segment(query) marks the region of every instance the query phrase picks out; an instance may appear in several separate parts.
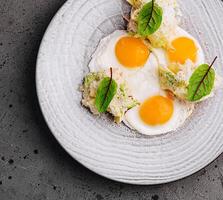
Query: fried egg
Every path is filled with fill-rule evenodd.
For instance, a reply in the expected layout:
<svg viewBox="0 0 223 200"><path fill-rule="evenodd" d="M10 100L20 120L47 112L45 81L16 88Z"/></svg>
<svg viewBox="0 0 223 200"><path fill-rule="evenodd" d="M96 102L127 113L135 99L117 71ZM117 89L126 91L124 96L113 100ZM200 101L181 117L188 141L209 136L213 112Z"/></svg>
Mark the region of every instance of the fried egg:
<svg viewBox="0 0 223 200"><path fill-rule="evenodd" d="M195 38L183 29L181 27L177 27L174 34L170 37L169 45L170 47L165 50L161 48L154 48L153 51L154 53L157 57L159 64L163 67L169 67L169 68L172 72L176 73L179 69L174 69L174 65L176 67L182 67L185 65L187 68L187 63L191 63L191 65L195 68L204 63L205 63L205 58L203 50L197 39Z"/></svg>
<svg viewBox="0 0 223 200"><path fill-rule="evenodd" d="M131 71L131 69L134 69L144 67L146 64L148 60L150 53L149 49L148 48L142 39L133 37L127 34L127 32L122 30L118 30L101 40L96 50L92 56L92 60L90 62L89 67L91 71L96 71L100 69L106 68L114 66L115 67L119 67L121 70L126 71Z"/></svg>
<svg viewBox="0 0 223 200"><path fill-rule="evenodd" d="M125 115L124 123L131 128L136 130L141 133L145 135L157 135L167 133L175 130L179 128L192 113L194 109L194 105L174 98L170 98L165 92L160 91L160 92L149 97L142 102L140 106L135 107L128 111Z"/></svg>
<svg viewBox="0 0 223 200"><path fill-rule="evenodd" d="M121 71L127 83L132 95L139 101L141 105L127 111L124 117L124 123L129 127L138 131L143 134L150 135L162 134L177 129L189 116L193 110L193 105L188 103L183 102L174 98L160 88L158 73L158 67L159 63L156 56L149 49L145 42L141 39L130 36L124 31L115 31L110 35L101 40L89 64L89 68L91 72L98 71L112 67L117 68ZM165 58L162 62L166 61Z"/></svg>

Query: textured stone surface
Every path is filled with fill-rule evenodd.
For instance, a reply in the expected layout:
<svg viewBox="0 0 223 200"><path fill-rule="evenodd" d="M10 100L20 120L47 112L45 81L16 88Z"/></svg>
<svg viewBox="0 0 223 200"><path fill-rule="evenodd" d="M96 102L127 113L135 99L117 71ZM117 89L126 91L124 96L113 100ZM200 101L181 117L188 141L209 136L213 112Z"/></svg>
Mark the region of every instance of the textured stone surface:
<svg viewBox="0 0 223 200"><path fill-rule="evenodd" d="M223 155L206 168L188 178L169 184L154 186L135 186L118 183L105 179L89 171L71 158L58 144L48 129L42 117L37 101L35 89L35 65L37 53L42 36L50 20L57 10L65 2L61 0L37 0L33 1L23 0L1 0L0 5L0 118L0 200L24 200L32 199L36 200L55 199L61 199L65 200L74 199L98 200L109 199L172 200L186 200L191 199L202 200L206 199L215 200L223 200Z"/></svg>

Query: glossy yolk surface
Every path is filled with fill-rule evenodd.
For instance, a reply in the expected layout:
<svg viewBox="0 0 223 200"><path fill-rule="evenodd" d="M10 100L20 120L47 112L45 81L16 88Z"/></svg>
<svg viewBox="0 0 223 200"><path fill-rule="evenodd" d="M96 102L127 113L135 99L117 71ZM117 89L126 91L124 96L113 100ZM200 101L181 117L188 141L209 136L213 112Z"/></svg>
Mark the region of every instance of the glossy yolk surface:
<svg viewBox="0 0 223 200"><path fill-rule="evenodd" d="M139 114L142 121L148 125L152 125L152 126L165 124L168 120L169 121L173 114L174 108L173 102L170 98L161 96L153 96L145 101L140 107Z"/></svg>
<svg viewBox="0 0 223 200"><path fill-rule="evenodd" d="M142 67L146 62L149 56L149 52L150 53L148 48L141 39L129 36L125 36L120 39L119 40L116 44L115 49L115 53L118 60L122 65L128 68Z"/></svg>
<svg viewBox="0 0 223 200"><path fill-rule="evenodd" d="M169 60L172 62L176 62L182 64L184 64L186 60L190 59L191 61L196 62L197 56L197 48L194 41L192 39L185 37L180 37L174 40L173 40L171 44L172 48L169 49L167 53L168 53Z"/></svg>

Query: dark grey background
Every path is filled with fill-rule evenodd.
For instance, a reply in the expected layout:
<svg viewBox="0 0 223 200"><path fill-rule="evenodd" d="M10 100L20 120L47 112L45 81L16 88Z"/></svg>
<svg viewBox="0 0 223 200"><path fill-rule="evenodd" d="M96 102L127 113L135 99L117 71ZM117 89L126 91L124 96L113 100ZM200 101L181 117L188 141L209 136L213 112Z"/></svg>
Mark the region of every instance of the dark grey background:
<svg viewBox="0 0 223 200"><path fill-rule="evenodd" d="M60 146L56 141L45 124L40 111L36 95L35 86L35 65L37 53L41 39L48 24L53 16L59 8L65 1L63 0L0 0L0 200L38 200L55 199L68 200L72 199L85 200L123 199L135 200L223 200L223 155L206 168L188 178L169 184L154 186L133 186L114 182L101 177L91 172L79 164L68 155Z"/></svg>

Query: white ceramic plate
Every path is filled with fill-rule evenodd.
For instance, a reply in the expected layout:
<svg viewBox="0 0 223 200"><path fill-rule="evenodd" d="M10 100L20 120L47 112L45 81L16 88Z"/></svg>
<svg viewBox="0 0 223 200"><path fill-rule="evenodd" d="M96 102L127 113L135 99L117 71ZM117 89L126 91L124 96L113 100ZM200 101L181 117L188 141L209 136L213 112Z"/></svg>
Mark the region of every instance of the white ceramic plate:
<svg viewBox="0 0 223 200"><path fill-rule="evenodd" d="M111 179L132 184L156 184L170 182L188 176L204 167L223 152L223 95L221 91L212 99L198 105L195 112L180 130L165 135L153 137L144 136L130 130L123 125L115 125L108 116L96 117L80 105L81 94L78 90L84 76L88 71L87 65L100 39L117 29L124 29L125 25L121 15L129 12L129 5L121 0L68 0L52 21L43 39L37 60L37 90L40 104L45 118L52 132L58 141L71 156L88 168L97 173ZM219 0L180 0L183 14L183 26L198 39L205 51L207 60L211 61L218 54L219 59L216 65L219 74L223 75L222 56L223 41L222 37L223 29L222 23L223 15L223 3Z"/></svg>

